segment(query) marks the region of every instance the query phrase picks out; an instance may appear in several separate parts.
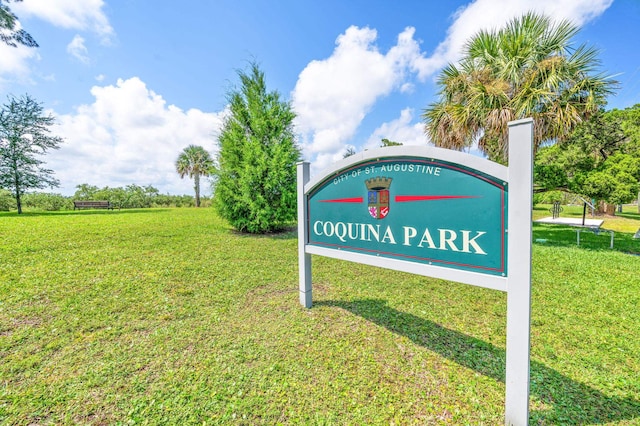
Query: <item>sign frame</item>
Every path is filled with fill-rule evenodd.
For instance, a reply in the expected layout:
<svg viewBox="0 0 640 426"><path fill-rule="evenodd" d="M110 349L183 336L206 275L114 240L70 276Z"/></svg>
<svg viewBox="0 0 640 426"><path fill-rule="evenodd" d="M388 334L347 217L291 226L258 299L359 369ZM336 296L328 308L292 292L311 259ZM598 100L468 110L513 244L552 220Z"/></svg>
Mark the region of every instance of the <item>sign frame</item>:
<svg viewBox="0 0 640 426"><path fill-rule="evenodd" d="M442 162L463 167L490 176L506 185L508 178L508 171L505 166L471 155L455 151L425 146L394 146L363 152L349 157L337 163L307 183L304 187L306 198L305 202L309 204L309 196L325 182L335 176L343 176L341 172L362 164L374 163L378 165L390 161L401 161L421 158L433 162ZM305 241L307 253L336 258L396 270L504 291L506 291L506 277L497 275L491 275L443 266L438 266L437 261L432 264L418 263L410 261L332 248L322 247L313 244L309 240L312 224L307 222ZM311 206L307 205L307 214L304 221L309 222ZM505 193L507 188L502 188Z"/></svg>
<svg viewBox="0 0 640 426"><path fill-rule="evenodd" d="M529 410L531 283L533 156L533 118L508 122L509 140L509 167L466 153L427 146L395 146L366 151L347 157L311 179L309 162L298 163L297 173L298 185L298 223L299 299L302 306L308 308L312 307L312 271L311 254L334 258L497 290L507 292L506 378L505 425L528 425ZM507 276L490 275L478 272L451 268L313 245L309 243L310 228L309 217L309 194L330 177L358 164L377 159L399 159L404 158L422 158L456 164L467 169L472 169L503 181L509 192L506 236L507 246Z"/></svg>

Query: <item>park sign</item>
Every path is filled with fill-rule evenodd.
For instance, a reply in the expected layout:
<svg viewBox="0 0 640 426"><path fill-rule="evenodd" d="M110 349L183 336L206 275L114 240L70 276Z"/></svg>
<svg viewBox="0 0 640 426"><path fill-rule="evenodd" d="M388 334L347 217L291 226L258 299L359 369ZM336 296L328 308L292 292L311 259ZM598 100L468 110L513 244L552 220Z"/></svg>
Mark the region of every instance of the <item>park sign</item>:
<svg viewBox="0 0 640 426"><path fill-rule="evenodd" d="M437 274L439 269L445 268L503 277L507 275L506 260L506 242L508 189L506 167L491 163L491 168L483 167L488 163L476 157L452 151L423 147L388 147L358 155L356 159L345 161L313 183L307 193L308 226L307 239L311 250L324 249L334 257L344 258L346 252L367 257L378 266L382 260L390 268L404 270L412 263L422 264L418 269L425 274ZM483 285L483 280L471 279L470 284Z"/></svg>
<svg viewBox="0 0 640 426"><path fill-rule="evenodd" d="M471 154L425 146L417 147L393 146L367 151L350 156L311 178L309 162L298 163L298 234L300 303L307 308L312 307L312 276L311 255L319 255L503 291L507 292L507 307L505 423L509 425L528 425L531 294L532 186L533 180L533 119L524 119L509 123L509 168Z"/></svg>

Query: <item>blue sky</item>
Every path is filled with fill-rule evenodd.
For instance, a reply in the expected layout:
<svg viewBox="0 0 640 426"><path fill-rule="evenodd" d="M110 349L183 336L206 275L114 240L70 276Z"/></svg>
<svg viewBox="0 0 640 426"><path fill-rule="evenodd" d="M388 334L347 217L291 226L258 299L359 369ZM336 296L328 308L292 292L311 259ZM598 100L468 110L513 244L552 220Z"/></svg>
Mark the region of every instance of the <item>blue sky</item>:
<svg viewBox="0 0 640 426"><path fill-rule="evenodd" d="M640 38L640 0L583 0L365 1L186 0L182 2L131 0L26 0L10 4L23 26L41 45L36 49L0 47L0 97L5 104L7 95L31 94L58 118L54 131L66 140L62 147L45 158L62 185L52 191L70 195L81 182L99 186L152 185L164 193L191 194L193 183L175 174L174 161L182 149L189 144L201 145L215 154L217 134L224 115L227 92L237 84L237 70L246 68L251 61L257 62L266 75L268 86L291 102L297 114L296 128L305 158L317 170L342 157L347 146L360 150L378 145L382 137L408 144L428 144L420 117L421 110L436 99L435 79L445 63L459 60L462 43L481 28L498 28L511 18L532 9L559 19L569 19L582 27L575 43L586 43L599 49L603 73L614 75L622 87L609 101L609 108L624 108L640 102L640 49L635 45Z"/></svg>

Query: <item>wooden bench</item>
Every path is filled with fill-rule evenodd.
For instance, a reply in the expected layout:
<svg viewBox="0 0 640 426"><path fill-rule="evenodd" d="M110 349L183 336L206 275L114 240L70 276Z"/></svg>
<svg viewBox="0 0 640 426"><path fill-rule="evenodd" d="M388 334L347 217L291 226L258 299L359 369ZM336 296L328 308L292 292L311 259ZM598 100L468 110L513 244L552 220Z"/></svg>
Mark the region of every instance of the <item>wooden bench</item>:
<svg viewBox="0 0 640 426"><path fill-rule="evenodd" d="M109 201L105 200L93 201L82 200L78 201L74 201L74 210L79 209L109 209L113 210L113 206Z"/></svg>

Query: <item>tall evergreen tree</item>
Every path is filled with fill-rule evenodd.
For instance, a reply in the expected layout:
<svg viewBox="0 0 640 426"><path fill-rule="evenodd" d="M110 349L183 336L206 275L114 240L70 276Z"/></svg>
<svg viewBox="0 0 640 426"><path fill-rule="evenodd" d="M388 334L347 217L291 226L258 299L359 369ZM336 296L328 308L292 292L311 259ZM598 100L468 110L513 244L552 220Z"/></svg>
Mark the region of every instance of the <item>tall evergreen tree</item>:
<svg viewBox="0 0 640 426"><path fill-rule="evenodd" d="M175 164L177 171L181 178L183 178L188 175L189 177L194 179L195 201L195 206L200 208L200 176L209 176L213 169L213 160L209 152L204 149L203 147L194 145L188 145L178 157Z"/></svg>
<svg viewBox="0 0 640 426"><path fill-rule="evenodd" d="M262 233L280 230L296 218L296 164L301 155L295 140L292 123L295 115L289 103L281 100L278 91L267 91L264 74L254 62L248 73L238 72L241 84L239 88L229 91L228 98L230 112L218 140L219 144L214 201L219 213L238 230L253 233Z"/></svg>
<svg viewBox="0 0 640 426"><path fill-rule="evenodd" d="M440 98L423 112L427 133L436 146L461 150L469 147L477 141L480 149L493 160L507 162L508 121L530 117L534 118L534 143L536 148L545 141L562 141L568 137L576 125L598 111L615 87L616 82L595 71L598 65L597 50L583 45L576 47L571 42L579 28L567 21L555 23L548 17L530 13L508 23L506 27L497 31L481 31L467 42L463 58L458 65L449 64L439 75Z"/></svg>
<svg viewBox="0 0 640 426"><path fill-rule="evenodd" d="M42 167L44 162L39 158L51 149L58 149L63 140L59 137L50 135L50 126L54 124L54 117L43 112L43 107L27 94L19 98L9 96L9 102L0 108L0 187L11 191L16 201L18 213L22 213L21 197L27 190L32 189L59 186L59 181L53 177L53 171Z"/></svg>

